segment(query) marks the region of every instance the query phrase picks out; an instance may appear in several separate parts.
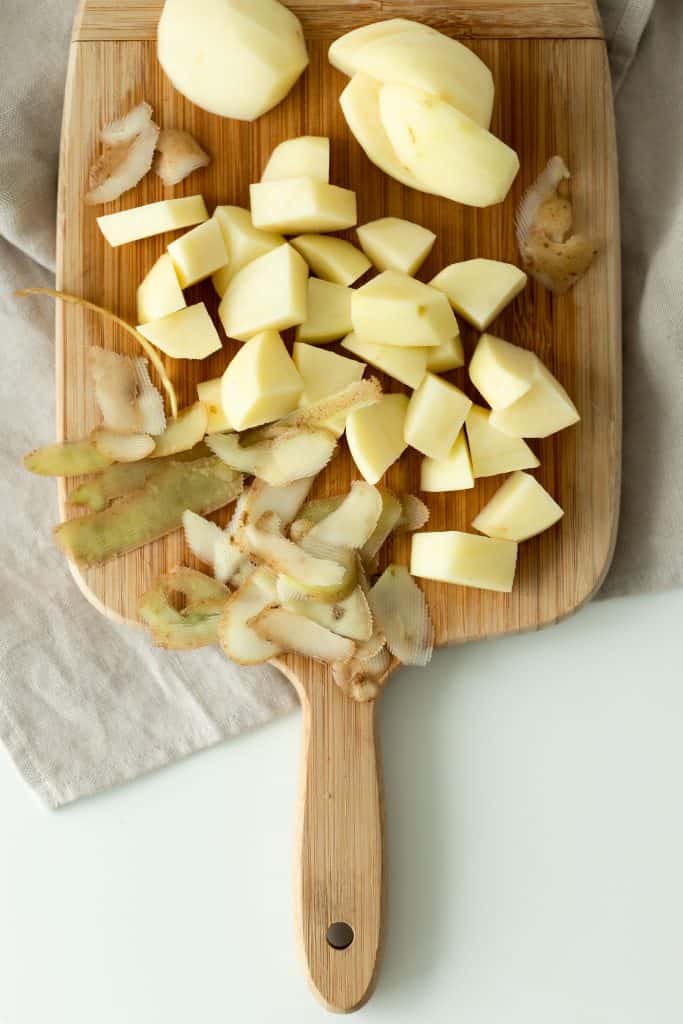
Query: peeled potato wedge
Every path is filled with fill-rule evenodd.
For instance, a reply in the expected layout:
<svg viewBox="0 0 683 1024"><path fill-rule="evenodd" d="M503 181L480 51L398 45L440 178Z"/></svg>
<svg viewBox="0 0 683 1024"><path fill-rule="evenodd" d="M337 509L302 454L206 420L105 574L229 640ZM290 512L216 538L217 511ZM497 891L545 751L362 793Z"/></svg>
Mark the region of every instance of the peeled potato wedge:
<svg viewBox="0 0 683 1024"><path fill-rule="evenodd" d="M348 286L352 284L370 269L371 263L363 253L346 240L321 234L309 234L300 235L291 239L291 244L304 257L315 277L341 285Z"/></svg>
<svg viewBox="0 0 683 1024"><path fill-rule="evenodd" d="M501 540L455 531L417 533L412 536L411 562L410 571L413 576L471 587L508 593L512 590L516 568L518 544L508 540Z"/></svg>
<svg viewBox="0 0 683 1024"><path fill-rule="evenodd" d="M306 176L325 183L329 183L330 171L330 138L319 136L301 136L286 140L274 148L261 177L261 181L267 181Z"/></svg>

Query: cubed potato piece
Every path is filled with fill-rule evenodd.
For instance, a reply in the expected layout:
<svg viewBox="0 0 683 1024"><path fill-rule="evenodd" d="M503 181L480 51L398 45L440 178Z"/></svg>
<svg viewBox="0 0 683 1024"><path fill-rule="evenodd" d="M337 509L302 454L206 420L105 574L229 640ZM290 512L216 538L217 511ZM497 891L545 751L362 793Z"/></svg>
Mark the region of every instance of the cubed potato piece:
<svg viewBox="0 0 683 1024"><path fill-rule="evenodd" d="M308 64L308 57L301 24L295 14L275 0L188 0L165 0L157 31L157 56L163 69L176 89L193 103L212 114L252 122L279 103L285 97Z"/></svg>
<svg viewBox="0 0 683 1024"><path fill-rule="evenodd" d="M546 437L579 421L580 415L566 391L538 357L534 356L534 374L532 387L517 401L503 409L494 411L491 416L491 426L512 437L542 438Z"/></svg>
<svg viewBox="0 0 683 1024"><path fill-rule="evenodd" d="M413 347L424 347L437 346L459 332L457 322L445 296L421 282L396 271L385 271L360 288L353 291L351 308L353 329L361 340L382 344Z"/></svg>
<svg viewBox="0 0 683 1024"><path fill-rule="evenodd" d="M462 340L459 334L441 343L438 347L433 347L426 350L427 360L427 370L436 373L444 372L464 366L465 358Z"/></svg>
<svg viewBox="0 0 683 1024"><path fill-rule="evenodd" d="M434 350L423 347L400 347L363 341L352 331L341 343L341 347L359 357L368 363L402 383L414 389L419 386L426 372L428 353Z"/></svg>
<svg viewBox="0 0 683 1024"><path fill-rule="evenodd" d="M307 283L307 314L305 322L297 327L296 340L310 343L325 344L340 338L347 334L351 329L351 288L310 277Z"/></svg>
<svg viewBox="0 0 683 1024"><path fill-rule="evenodd" d="M328 52L328 58L331 65L349 77L355 75L360 69L357 63L358 56L363 48L375 40L397 34L413 28L424 28L428 31L427 27L407 19L395 18L363 25L338 37L330 46Z"/></svg>
<svg viewBox="0 0 683 1024"><path fill-rule="evenodd" d="M375 34L366 31L376 26L368 26L346 35L356 37L345 43L345 36L335 42L330 49L330 59L333 64L341 57L344 73L351 75L362 72L382 82L409 85L441 98L485 128L489 128L494 98L494 84L490 70L471 49L432 28L417 22L408 22L393 32L386 29Z"/></svg>
<svg viewBox="0 0 683 1024"><path fill-rule="evenodd" d="M144 323L161 318L185 307L186 302L170 257L167 253L163 253L150 269L138 287L136 297L138 323Z"/></svg>
<svg viewBox="0 0 683 1024"><path fill-rule="evenodd" d="M279 334L275 331L267 330L251 338L233 358L223 375L221 396L224 413L235 429L239 431L278 419L297 407L303 387L303 382Z"/></svg>
<svg viewBox="0 0 683 1024"><path fill-rule="evenodd" d="M218 295L222 298L231 280L248 263L282 245L286 241L282 235L257 229L253 226L250 211L236 206L217 206L213 215L220 226L228 258L227 264L212 275L212 282Z"/></svg>
<svg viewBox="0 0 683 1024"><path fill-rule="evenodd" d="M473 405L466 419L466 428L470 454L475 478L486 477L518 470L535 468L540 464L538 459L522 438L511 437L496 429L491 422L493 413L479 406Z"/></svg>
<svg viewBox="0 0 683 1024"><path fill-rule="evenodd" d="M389 394L382 397L379 402L353 412L348 416L346 424L346 436L349 449L355 464L366 481L371 484L376 484L392 464L398 460L407 446L404 436L404 427L409 398L402 394Z"/></svg>
<svg viewBox="0 0 683 1024"><path fill-rule="evenodd" d="M445 459L435 459L425 456L421 464L421 470L420 489L425 492L440 493L474 488L474 480L471 463L464 430L461 430L451 450Z"/></svg>
<svg viewBox="0 0 683 1024"><path fill-rule="evenodd" d="M564 514L563 510L535 478L524 472L515 472L508 478L474 520L472 526L486 536L520 542L542 533L559 521Z"/></svg>
<svg viewBox="0 0 683 1024"><path fill-rule="evenodd" d="M456 386L431 373L426 373L422 382L411 396L405 420L405 442L424 454L436 459L446 459L449 454L472 406L471 400Z"/></svg>
<svg viewBox="0 0 683 1024"><path fill-rule="evenodd" d="M354 226L357 222L356 195L354 191L321 182L309 177L300 177L258 183L250 185L250 198L252 219L255 226L264 230L292 234L307 232L323 232L343 230Z"/></svg>
<svg viewBox="0 0 683 1024"><path fill-rule="evenodd" d="M226 265L228 257L221 230L217 220L210 218L168 245L168 249L181 287L186 288L210 276L215 272Z"/></svg>
<svg viewBox="0 0 683 1024"><path fill-rule="evenodd" d="M530 390L534 377L535 357L533 353L490 334L483 334L479 340L469 365L469 375L472 382L482 395L492 409L503 409L515 402Z"/></svg>
<svg viewBox="0 0 683 1024"><path fill-rule="evenodd" d="M519 161L515 151L449 104L425 92L402 85L383 85L379 94L380 115L384 129L398 159L419 180L421 189L467 205L485 207L501 202L506 196L519 169Z"/></svg>
<svg viewBox="0 0 683 1024"><path fill-rule="evenodd" d="M211 379L197 384L197 398L208 408L207 434L232 430L232 425L226 416L222 406L222 377Z"/></svg>
<svg viewBox="0 0 683 1024"><path fill-rule="evenodd" d="M509 593L513 586L517 560L518 544L512 541L488 538L456 531L420 532L412 535L410 574L418 577L471 587Z"/></svg>
<svg viewBox="0 0 683 1024"><path fill-rule="evenodd" d="M330 138L317 136L302 136L284 141L274 148L262 175L261 181L269 181L300 177L308 177L329 184L330 170Z"/></svg>
<svg viewBox="0 0 683 1024"><path fill-rule="evenodd" d="M224 328L229 337L244 341L266 330L279 331L303 323L307 315L307 289L308 267L302 257L287 243L255 259L242 268L230 283L221 301L218 312Z"/></svg>
<svg viewBox="0 0 683 1024"><path fill-rule="evenodd" d="M202 302L181 309L164 317L137 326L138 331L154 345L166 354L176 359L202 359L221 349L222 345L220 337L204 303Z"/></svg>
<svg viewBox="0 0 683 1024"><path fill-rule="evenodd" d="M293 346L293 360L303 382L303 390L299 400L300 407L307 407L342 391L351 384L362 379L366 364L343 357L319 347L297 342ZM344 432L347 414L341 413L324 423L338 438Z"/></svg>
<svg viewBox="0 0 683 1024"><path fill-rule="evenodd" d="M437 236L431 231L418 224L396 217L385 217L358 227L357 233L361 246L374 265L379 271L394 270L410 275L414 275L430 253Z"/></svg>
<svg viewBox="0 0 683 1024"><path fill-rule="evenodd" d="M380 114L379 98L381 83L364 74L355 74L342 93L339 102L348 126L370 161L387 174L403 184L421 190L422 186L415 176L398 157L383 126Z"/></svg>
<svg viewBox="0 0 683 1024"><path fill-rule="evenodd" d="M363 253L349 242L343 239L319 234L302 234L291 239L291 243L306 260L313 274L322 279L337 284L348 286L353 283L370 269L371 263Z"/></svg>
<svg viewBox="0 0 683 1024"><path fill-rule="evenodd" d="M97 223L100 230L110 245L115 247L166 232L188 227L208 219L208 213L203 197L199 195L165 200L98 217Z"/></svg>
<svg viewBox="0 0 683 1024"><path fill-rule="evenodd" d="M527 282L527 275L515 265L490 259L479 258L452 264L445 268L430 282L431 286L445 293L454 309L470 323L481 331L485 331L491 323L502 311L524 288Z"/></svg>

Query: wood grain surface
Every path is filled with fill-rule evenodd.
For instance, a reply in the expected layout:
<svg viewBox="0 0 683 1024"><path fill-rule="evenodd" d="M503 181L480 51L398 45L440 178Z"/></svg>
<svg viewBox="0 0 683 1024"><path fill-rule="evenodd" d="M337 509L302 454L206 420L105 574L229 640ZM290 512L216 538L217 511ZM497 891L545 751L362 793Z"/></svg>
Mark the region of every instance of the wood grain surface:
<svg viewBox="0 0 683 1024"><path fill-rule="evenodd" d="M58 286L100 303L134 323L136 286L174 234L111 249L96 227L96 215L167 197L203 193L210 209L218 202L248 206L248 184L259 179L271 149L283 139L305 133L328 135L332 143L332 182L358 190L359 224L386 214L408 218L435 230L438 240L419 276L427 281L445 264L478 256L518 262L513 222L518 197L555 152L563 156L573 172L572 190L577 226L595 237L601 252L587 276L566 296L554 298L534 282L492 325L493 333L536 351L566 387L583 416L580 425L532 445L542 461L536 476L566 510L560 525L521 546L515 592L507 595L433 583L424 584L440 645L539 628L570 614L597 590L609 565L616 535L620 483L621 363L618 195L612 102L606 53L592 0L471 0L451 6L444 2L290 2L304 22L312 63L283 104L253 124L224 120L199 110L174 91L156 61L154 35L161 2L86 0L75 26L64 112L59 193ZM349 134L337 103L346 79L326 62L328 40L353 26L397 14L420 19L469 42L494 73L496 96L492 130L520 153L521 170L505 203L478 211L405 188L376 170ZM319 666L289 657L281 665L300 690L305 708L307 765L302 800L302 941L314 988L327 1005L342 1010L360 1005L372 987L378 951L381 889L381 811L374 744L374 707L349 707ZM188 129L212 156L211 166L169 189L152 173L114 204L92 210L82 200L100 126L145 98L162 126ZM57 306L58 438L83 437L98 422L91 388L87 387L85 355L91 343L133 353L133 340L82 309ZM182 563L193 565L179 532L100 568L73 573L88 598L110 616L134 622L137 598L158 574ZM480 480L473 491L425 496L431 512L430 529L466 529L500 484L501 478ZM196 381L219 375L239 345L226 339L223 351L200 363L165 359L183 405L194 400ZM315 484L315 494L344 492L357 473L342 442L340 453ZM349 916L358 937L346 952L329 951L321 925L336 913ZM408 452L383 481L398 491L418 489L420 456ZM205 300L214 315L218 302L209 283L190 288L187 301ZM398 538L388 553L392 560L408 563L409 538ZM464 370L446 375L473 394ZM463 325L466 352L471 353L477 334ZM327 869L346 864L343 884ZM73 515L60 488L62 516ZM398 383L385 379L388 390L405 390Z"/></svg>

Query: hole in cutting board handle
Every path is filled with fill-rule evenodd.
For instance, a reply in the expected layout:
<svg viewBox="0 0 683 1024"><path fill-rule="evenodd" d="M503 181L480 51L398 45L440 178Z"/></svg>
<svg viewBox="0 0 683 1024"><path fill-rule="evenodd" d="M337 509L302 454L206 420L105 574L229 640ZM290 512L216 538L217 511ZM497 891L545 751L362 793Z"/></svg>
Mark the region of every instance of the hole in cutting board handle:
<svg viewBox="0 0 683 1024"><path fill-rule="evenodd" d="M330 925L327 931L326 936L328 944L333 948L339 950L343 950L349 947L353 941L354 937L354 933L352 928L347 922L335 922Z"/></svg>

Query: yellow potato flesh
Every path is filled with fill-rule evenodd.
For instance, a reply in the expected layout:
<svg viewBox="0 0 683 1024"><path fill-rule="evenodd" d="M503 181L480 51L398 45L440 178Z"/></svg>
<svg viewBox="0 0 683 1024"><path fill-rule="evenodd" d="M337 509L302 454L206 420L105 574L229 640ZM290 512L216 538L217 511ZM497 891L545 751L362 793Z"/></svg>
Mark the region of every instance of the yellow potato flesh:
<svg viewBox="0 0 683 1024"><path fill-rule="evenodd" d="M377 403L355 411L348 416L346 424L346 436L350 452L355 463L361 474L368 483L375 484L396 460L400 457L407 446L404 436L404 427L409 398L401 394L390 394L382 397Z"/></svg>
<svg viewBox="0 0 683 1024"><path fill-rule="evenodd" d="M421 282L396 271L385 271L362 287L353 291L351 309L353 328L361 341L400 346L419 347L437 346L458 333L457 321L445 296Z"/></svg>
<svg viewBox="0 0 683 1024"><path fill-rule="evenodd" d="M199 195L165 200L98 217L97 222L102 234L113 248L131 242L166 232L188 227L208 219L208 213L203 197Z"/></svg>
<svg viewBox="0 0 683 1024"><path fill-rule="evenodd" d="M305 322L307 310L307 287L308 267L303 258L288 243L283 245L257 258L242 268L230 283L219 306L219 317L228 336L244 341L266 330L280 331Z"/></svg>
<svg viewBox="0 0 683 1024"><path fill-rule="evenodd" d="M178 359L203 359L212 353L221 349L222 345L220 337L204 303L202 302L179 310L160 319L139 325L138 330L149 341L168 355Z"/></svg>
<svg viewBox="0 0 683 1024"><path fill-rule="evenodd" d="M222 377L211 379L197 384L197 398L207 407L208 417L206 430L207 434L226 431L233 429L231 424L226 416L222 406Z"/></svg>
<svg viewBox="0 0 683 1024"><path fill-rule="evenodd" d="M330 149L329 138L319 136L302 136L282 142L274 149L262 174L261 181L268 181L305 176L329 184Z"/></svg>
<svg viewBox="0 0 683 1024"><path fill-rule="evenodd" d="M473 470L475 479L523 469L536 468L539 464L539 460L523 439L506 435L494 427L492 421L493 413L474 404L468 415L466 422L466 430Z"/></svg>
<svg viewBox="0 0 683 1024"><path fill-rule="evenodd" d="M359 357L409 387L414 388L418 387L425 375L429 353L437 349L392 346L361 341L353 331L341 343L341 347Z"/></svg>
<svg viewBox="0 0 683 1024"><path fill-rule="evenodd" d="M296 234L304 232L322 232L343 230L354 226L357 222L356 195L354 191L325 183L310 177L303 176L273 181L266 181L250 185L250 201L253 224L260 229L288 234Z"/></svg>
<svg viewBox="0 0 683 1024"><path fill-rule="evenodd" d="M469 375L472 382L493 409L504 409L528 392L532 386L535 373L535 356L528 350L521 348L489 334L485 334L480 337L469 365Z"/></svg>
<svg viewBox="0 0 683 1024"><path fill-rule="evenodd" d="M532 386L524 395L511 405L503 409L494 411L491 416L491 425L512 437L546 437L579 421L579 413L564 388L538 358L534 355L534 376Z"/></svg>
<svg viewBox="0 0 683 1024"><path fill-rule="evenodd" d="M459 334L442 343L437 347L426 349L427 362L426 367L428 371L436 373L444 372L464 366L465 362L464 350L462 340Z"/></svg>
<svg viewBox="0 0 683 1024"><path fill-rule="evenodd" d="M430 253L437 235L420 225L395 217L385 217L358 227L357 232L362 249L379 271L394 270L410 275L414 275Z"/></svg>
<svg viewBox="0 0 683 1024"><path fill-rule="evenodd" d="M438 273L431 282L431 286L445 293L454 309L479 330L485 331L490 324L523 289L527 281L527 274L512 264L488 259L479 258L450 265Z"/></svg>
<svg viewBox="0 0 683 1024"><path fill-rule="evenodd" d="M140 324L161 318L186 306L186 302L171 259L168 253L163 253L151 268L137 289L137 319Z"/></svg>
<svg viewBox="0 0 683 1024"><path fill-rule="evenodd" d="M443 459L434 459L427 456L421 462L420 491L436 493L447 492L470 489L474 487L474 480L471 463L464 430L461 430L453 446L447 456Z"/></svg>
<svg viewBox="0 0 683 1024"><path fill-rule="evenodd" d="M221 388L222 405L228 419L236 430L242 430L275 420L296 408L303 388L303 382L279 334L274 331L266 331L250 339L235 356L224 373Z"/></svg>
<svg viewBox="0 0 683 1024"><path fill-rule="evenodd" d="M311 277L307 283L307 313L305 322L296 328L296 341L323 344L341 338L351 330L351 305L352 291L347 287Z"/></svg>
<svg viewBox="0 0 683 1024"><path fill-rule="evenodd" d="M306 407L344 390L347 386L362 379L365 368L365 364L307 344L295 342L292 353L293 361L301 377L303 388L299 401L299 406ZM347 413L340 413L323 424L338 437L344 431Z"/></svg>
<svg viewBox="0 0 683 1024"><path fill-rule="evenodd" d="M412 536L410 572L413 576L471 587L509 593L514 583L518 546L516 542L489 538L455 531L417 533Z"/></svg>
<svg viewBox="0 0 683 1024"><path fill-rule="evenodd" d="M471 400L456 386L428 372L417 390L413 391L406 415L404 434L406 443L434 459L445 459L449 454L472 406Z"/></svg>
<svg viewBox="0 0 683 1024"><path fill-rule="evenodd" d="M228 256L220 227L217 221L211 218L169 244L168 249L179 282L182 288L186 288L208 277L227 264Z"/></svg>
<svg viewBox="0 0 683 1024"><path fill-rule="evenodd" d="M253 226L250 212L242 207L222 205L214 210L213 216L220 226L228 258L227 264L212 275L212 282L219 298L223 297L229 283L241 269L253 260L282 245L285 241L283 236L275 233L262 231Z"/></svg>
<svg viewBox="0 0 683 1024"><path fill-rule="evenodd" d="M319 234L303 234L291 239L291 243L304 258L312 271L318 278L338 284L348 286L353 283L370 269L372 263L362 252L346 240Z"/></svg>
<svg viewBox="0 0 683 1024"><path fill-rule="evenodd" d="M549 528L561 519L564 513L562 509L535 478L524 472L515 472L505 482L471 524L474 528L491 537L521 542L535 536Z"/></svg>

